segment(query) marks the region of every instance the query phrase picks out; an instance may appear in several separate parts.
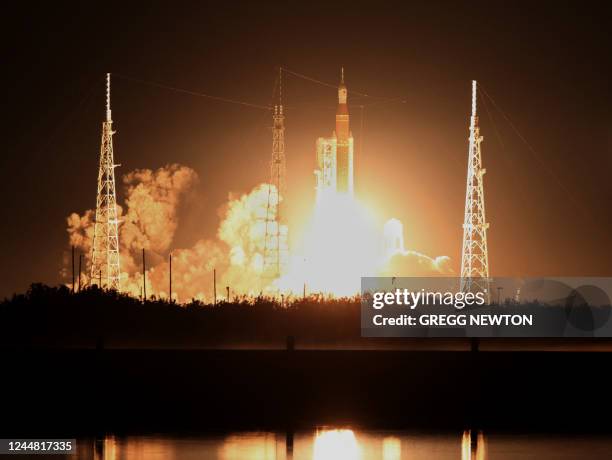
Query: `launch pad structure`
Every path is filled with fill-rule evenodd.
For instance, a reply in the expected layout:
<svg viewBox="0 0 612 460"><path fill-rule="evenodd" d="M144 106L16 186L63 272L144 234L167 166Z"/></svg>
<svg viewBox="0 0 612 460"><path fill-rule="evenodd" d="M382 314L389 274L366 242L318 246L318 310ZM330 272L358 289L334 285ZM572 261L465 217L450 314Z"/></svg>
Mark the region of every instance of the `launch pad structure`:
<svg viewBox="0 0 612 460"><path fill-rule="evenodd" d="M102 134L98 178L96 208L92 249L90 280L90 284L98 284L100 288L120 290L120 259L118 229L119 223L117 209L115 178L114 170L118 165L114 163L113 144L112 138L114 133L112 126L112 120L110 104L110 73L106 74L106 118L102 125Z"/></svg>
<svg viewBox="0 0 612 460"><path fill-rule="evenodd" d="M286 186L285 180L286 168L284 131L285 133L282 97L282 69L279 68L278 85L278 103L274 105L272 116L273 120L272 135L272 156L270 164L270 182L268 186L268 197L265 221L264 252L264 274L277 279L287 268L289 255L288 246L288 238L285 212L283 203Z"/></svg>
<svg viewBox="0 0 612 460"><path fill-rule="evenodd" d="M490 300L490 284L488 258L487 233L489 225L486 221L485 210L483 177L486 172L482 165L481 146L483 138L480 134L477 112L477 82L472 80L472 109L470 121L470 129L467 174L465 210L464 216L460 291L465 292L482 292L486 293L488 304Z"/></svg>

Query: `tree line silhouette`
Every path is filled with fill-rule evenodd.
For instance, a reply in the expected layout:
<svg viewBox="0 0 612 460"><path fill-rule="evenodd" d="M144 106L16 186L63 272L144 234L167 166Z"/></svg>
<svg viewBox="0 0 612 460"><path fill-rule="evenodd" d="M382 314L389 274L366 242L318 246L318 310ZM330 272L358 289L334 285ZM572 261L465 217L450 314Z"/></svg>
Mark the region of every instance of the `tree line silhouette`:
<svg viewBox="0 0 612 460"><path fill-rule="evenodd" d="M152 297L146 301L112 290L102 290L94 286L75 292L65 286L50 286L35 282L24 294L16 294L0 303L0 347L137 348L242 348L246 349L313 348L402 348L420 340L428 340L424 334L421 339L361 338L361 300L359 296L340 298L314 294L302 297L236 296L230 301L222 300L213 305L196 300L182 304ZM551 306L535 302L517 305L508 302L496 308L513 309L544 308L547 315L561 338L566 327L577 328L587 337L611 320L611 307L582 307L583 300L569 296L564 305Z"/></svg>
<svg viewBox="0 0 612 460"><path fill-rule="evenodd" d="M272 348L285 347L288 337L297 337L301 343L332 343L360 340L360 298L332 298L321 295L285 298L236 296L231 301L221 300L214 305L195 300L183 305L153 297L146 301L115 291L89 287L74 293L66 286L50 286L35 282L24 294L16 294L0 303L0 344L7 346L92 347L96 346L117 347L225 347Z"/></svg>

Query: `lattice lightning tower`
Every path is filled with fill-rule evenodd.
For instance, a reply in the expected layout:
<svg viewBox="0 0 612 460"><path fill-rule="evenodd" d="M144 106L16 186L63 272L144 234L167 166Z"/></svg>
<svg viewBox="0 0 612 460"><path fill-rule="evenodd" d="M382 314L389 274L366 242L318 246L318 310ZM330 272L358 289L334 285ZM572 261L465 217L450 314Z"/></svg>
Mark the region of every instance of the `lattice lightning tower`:
<svg viewBox="0 0 612 460"><path fill-rule="evenodd" d="M487 301L490 301L490 286L487 241L487 230L490 224L486 223L484 198L483 177L486 171L482 166L481 145L483 138L480 134L476 108L477 82L472 80L472 112L470 125L469 152L467 175L466 195L461 269L461 292L486 292Z"/></svg>
<svg viewBox="0 0 612 460"><path fill-rule="evenodd" d="M110 102L110 73L107 73L106 86L106 119L102 125L102 136L99 167L95 223L92 249L91 272L91 284L101 284L101 288L120 290L120 266L118 228L119 223L117 213L115 179L114 170L118 165L114 164L112 136L113 136Z"/></svg>
<svg viewBox="0 0 612 460"><path fill-rule="evenodd" d="M284 118L282 100L282 69L279 69L279 103L273 107L273 138L271 168L271 176L268 197L265 226L264 259L264 273L277 277L281 274L287 262L288 254L286 219L283 210L282 203L285 191L285 175L286 169L284 135Z"/></svg>

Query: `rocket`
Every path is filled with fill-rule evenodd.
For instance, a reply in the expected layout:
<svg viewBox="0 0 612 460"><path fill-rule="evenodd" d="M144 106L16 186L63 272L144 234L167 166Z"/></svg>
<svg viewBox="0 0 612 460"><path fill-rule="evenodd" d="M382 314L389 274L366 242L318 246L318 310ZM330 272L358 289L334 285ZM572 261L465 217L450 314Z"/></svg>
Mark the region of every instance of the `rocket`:
<svg viewBox="0 0 612 460"><path fill-rule="evenodd" d="M327 138L321 137L317 139L317 170L315 168L317 197L321 198L333 193L353 195L354 190L353 181L354 177L353 170L353 155L354 141L349 128L349 114L347 102L347 88L344 82L344 73L343 69L341 79L338 89L338 105L336 115L336 127L332 137Z"/></svg>

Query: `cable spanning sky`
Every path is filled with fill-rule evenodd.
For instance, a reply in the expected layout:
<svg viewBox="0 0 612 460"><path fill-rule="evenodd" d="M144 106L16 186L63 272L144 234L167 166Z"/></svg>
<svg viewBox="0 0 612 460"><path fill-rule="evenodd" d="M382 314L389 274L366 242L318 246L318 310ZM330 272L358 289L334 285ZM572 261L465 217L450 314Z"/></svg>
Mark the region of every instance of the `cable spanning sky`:
<svg viewBox="0 0 612 460"><path fill-rule="evenodd" d="M58 5L12 6L7 10L3 41L5 60L3 176L4 216L0 297L24 290L32 281L59 283L66 243L66 215L94 207L101 124L104 117L104 73L117 73L113 81L113 121L119 202L124 198L121 176L137 169L176 163L193 168L200 178L193 195L181 204L175 246L185 246L201 235L215 235L219 213L230 192L241 193L268 179L271 135L269 107L279 64L294 73L332 84L332 88L287 73L284 83L288 199L297 215L313 198L316 137L330 135L334 127L336 87L341 66L345 68L355 148L355 193L373 197L384 215L404 222L406 245L425 253L450 255L458 271L464 202L471 79L477 79L482 90L480 112L483 160L487 169L486 192L491 275L612 275L611 249L612 135L608 15L599 3L526 2L512 5L478 2L462 9L445 2L423 5L400 2L369 4L359 2L284 4L247 2L229 5L205 4L189 7L168 3L142 6L120 3L106 7L75 2ZM252 106L199 97L197 93L246 103ZM188 91L182 93L141 81ZM406 102L387 103L385 97Z"/></svg>

